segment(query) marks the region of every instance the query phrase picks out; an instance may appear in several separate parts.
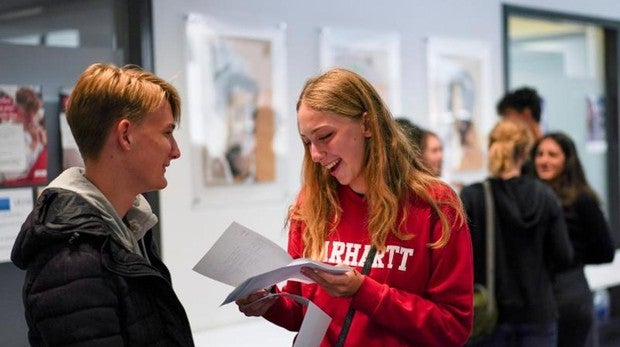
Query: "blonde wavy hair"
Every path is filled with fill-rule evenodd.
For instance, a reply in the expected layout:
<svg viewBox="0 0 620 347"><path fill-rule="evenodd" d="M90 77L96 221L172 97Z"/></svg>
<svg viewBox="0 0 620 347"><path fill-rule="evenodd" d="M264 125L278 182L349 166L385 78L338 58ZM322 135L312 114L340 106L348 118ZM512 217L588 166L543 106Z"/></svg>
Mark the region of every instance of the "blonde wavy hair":
<svg viewBox="0 0 620 347"><path fill-rule="evenodd" d="M513 169L527 158L531 149L534 144L534 137L527 125L522 122L509 119L501 119L494 127L490 133L489 138L488 166L491 176L498 176L505 172Z"/></svg>
<svg viewBox="0 0 620 347"><path fill-rule="evenodd" d="M308 80L303 88L297 103L297 111L302 104L319 111L328 111L365 122L372 135L365 141L365 153L363 173L368 186L373 188L368 190L365 197L369 206L367 225L371 242L378 250L384 250L387 237L391 233L400 239L411 239L414 235L400 229L407 216L407 209L410 199L417 196L427 202L440 220L442 227L442 236L429 246L436 248L445 246L449 239L452 225L440 207L446 203L456 211L455 224L460 225L465 221L460 199L447 196L436 198L429 193L431 186L446 185L430 174L420 161L419 154L393 117L375 89L364 78L353 72L337 68ZM291 207L287 221L300 221L306 226L302 236L305 246L303 256L321 260L324 250L324 245L328 236L337 226L342 214L337 195L338 182L318 164L312 161L308 145L306 145L302 167L302 188L297 202Z"/></svg>

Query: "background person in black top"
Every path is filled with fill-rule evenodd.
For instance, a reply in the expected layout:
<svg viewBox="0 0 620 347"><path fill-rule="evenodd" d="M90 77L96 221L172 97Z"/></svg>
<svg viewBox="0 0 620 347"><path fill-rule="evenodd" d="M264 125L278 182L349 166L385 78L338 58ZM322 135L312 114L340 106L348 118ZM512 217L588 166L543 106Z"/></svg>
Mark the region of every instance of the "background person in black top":
<svg viewBox="0 0 620 347"><path fill-rule="evenodd" d="M519 347L544 346L555 347L557 339L557 318L558 312L553 292L553 278L555 270L567 266L572 259L573 254L559 200L548 186L533 177L521 174L522 167L534 142L529 130L522 122L503 119L493 129L489 137L489 171L495 209L495 290L499 316L497 327L489 340L474 345L500 347L504 346ZM474 252L474 275L476 283L486 283L486 213L482 183L476 183L463 188L460 195L467 214Z"/></svg>
<svg viewBox="0 0 620 347"><path fill-rule="evenodd" d="M593 307L592 295L584 273L584 265L605 263L613 261L615 250L609 227L600 207L599 200L587 181L573 141L567 134L556 132L544 135L537 143L532 153L536 176L551 186L561 200L570 238L576 254L570 267L555 276L555 292L560 314L558 324L558 347L584 347L593 323Z"/></svg>

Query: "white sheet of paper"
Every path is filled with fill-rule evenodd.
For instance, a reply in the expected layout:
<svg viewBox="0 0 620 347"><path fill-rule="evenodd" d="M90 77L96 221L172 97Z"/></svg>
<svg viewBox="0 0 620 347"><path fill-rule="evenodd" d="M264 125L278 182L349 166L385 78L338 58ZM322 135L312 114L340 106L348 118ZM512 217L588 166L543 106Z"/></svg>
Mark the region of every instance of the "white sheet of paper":
<svg viewBox="0 0 620 347"><path fill-rule="evenodd" d="M286 280L312 281L299 272L303 266L322 270L335 274L343 274L352 269L347 266L340 265L335 266L308 259L297 259L293 260L287 252L275 243L261 235L237 223L233 222L194 267L193 270L210 278L236 287L227 297L222 304L224 305L243 297ZM328 315L309 300L300 296L286 293L269 294L260 300L277 295L285 295L308 307L298 335L295 341L294 347L318 347L331 321Z"/></svg>
<svg viewBox="0 0 620 347"><path fill-rule="evenodd" d="M193 270L205 276L226 284L237 287L229 296L222 305L233 301L244 296L289 279L305 282L312 282L308 278L302 275L300 271L303 266L315 268L337 274L343 274L351 269L344 265L335 266L308 259L293 259L285 250L272 241L239 223L233 222L224 232L196 265Z"/></svg>
<svg viewBox="0 0 620 347"><path fill-rule="evenodd" d="M292 259L288 253L277 244L263 236L233 221L211 248L194 267L193 270L217 281L233 286L237 286L250 277L284 266L290 263Z"/></svg>
<svg viewBox="0 0 620 347"><path fill-rule="evenodd" d="M333 266L307 259L296 259L287 265L249 278L234 289L227 297L221 305L224 305L263 289L286 280L295 280L308 283L313 281L303 275L300 271L302 267L308 267L318 269L335 274L343 274L351 269L345 266Z"/></svg>
<svg viewBox="0 0 620 347"><path fill-rule="evenodd" d="M295 340L293 347L317 347L319 346L332 319L329 315L328 315L310 300L301 296L286 293L269 294L256 302L275 296L285 296L290 298L303 305L308 306L299 332Z"/></svg>

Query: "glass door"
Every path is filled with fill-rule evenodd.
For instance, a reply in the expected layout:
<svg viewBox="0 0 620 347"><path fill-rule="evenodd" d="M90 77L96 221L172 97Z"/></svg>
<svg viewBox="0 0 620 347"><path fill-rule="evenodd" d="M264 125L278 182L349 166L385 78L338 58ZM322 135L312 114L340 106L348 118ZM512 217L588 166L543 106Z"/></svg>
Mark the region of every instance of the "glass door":
<svg viewBox="0 0 620 347"><path fill-rule="evenodd" d="M613 226L618 226L618 216L611 211L618 211L617 128L617 83L611 83L607 77L615 75L615 59L611 64L610 58L615 50L615 31L593 21L563 17L559 15L507 8L506 17L506 43L505 47L506 69L506 89L511 90L524 86L534 87L544 100L541 121L542 132L559 131L567 133L575 142L589 182L601 199L605 213Z"/></svg>

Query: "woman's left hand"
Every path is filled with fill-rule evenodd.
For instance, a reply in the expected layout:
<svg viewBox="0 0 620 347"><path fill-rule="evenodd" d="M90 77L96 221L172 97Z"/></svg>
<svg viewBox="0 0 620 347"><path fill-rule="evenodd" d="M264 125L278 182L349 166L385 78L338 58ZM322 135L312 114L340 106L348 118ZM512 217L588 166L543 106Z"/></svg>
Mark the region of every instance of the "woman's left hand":
<svg viewBox="0 0 620 347"><path fill-rule="evenodd" d="M320 270L306 267L302 267L301 272L307 277L311 279L318 284L332 296L337 297L353 296L358 291L364 279L364 275L361 274L354 269L343 274L333 274Z"/></svg>

